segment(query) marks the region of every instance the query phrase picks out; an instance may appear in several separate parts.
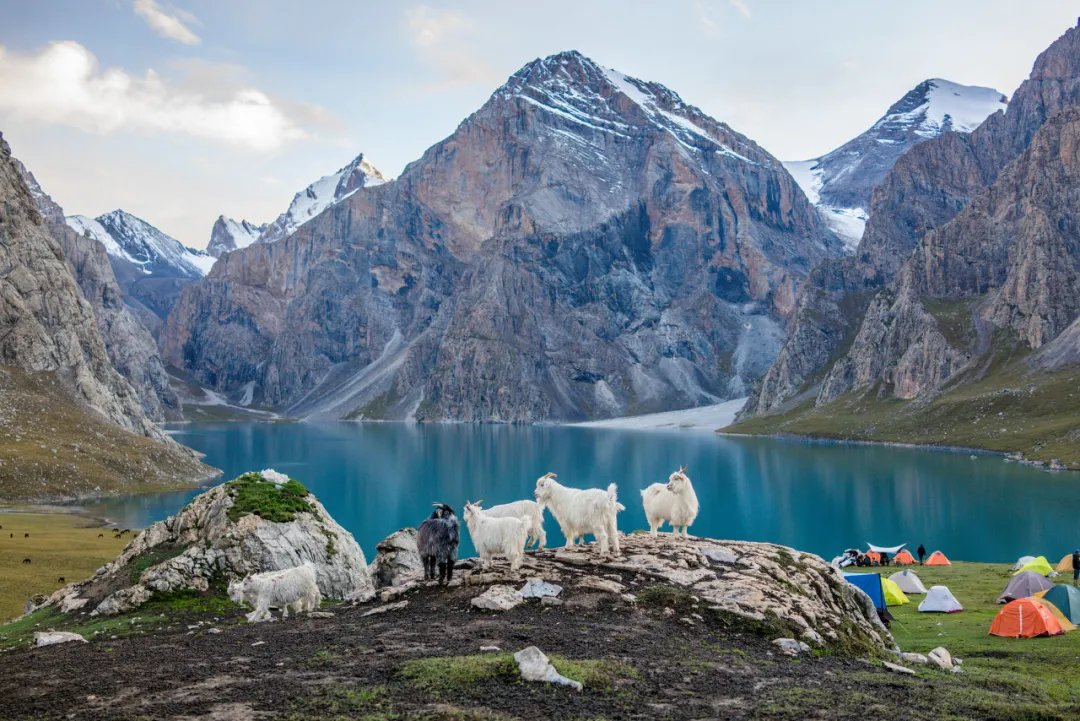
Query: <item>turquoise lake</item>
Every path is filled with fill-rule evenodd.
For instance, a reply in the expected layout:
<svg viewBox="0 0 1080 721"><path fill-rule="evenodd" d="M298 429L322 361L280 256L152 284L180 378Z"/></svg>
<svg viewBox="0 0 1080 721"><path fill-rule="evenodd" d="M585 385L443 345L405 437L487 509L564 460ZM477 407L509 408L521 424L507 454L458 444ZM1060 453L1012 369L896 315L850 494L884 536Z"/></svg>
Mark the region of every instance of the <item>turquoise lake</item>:
<svg viewBox="0 0 1080 721"><path fill-rule="evenodd" d="M638 491L685 463L702 505L692 533L703 536L777 542L831 558L847 546L921 544L959 560L1009 562L1024 554L1044 554L1053 561L1080 544L1080 474L1045 472L986 454L776 439L724 437L701 431L637 431L549 426L265 423L218 423L175 426L174 438L206 454L206 461L232 478L247 470L278 469L305 483L321 500L333 516L356 537L370 561L376 542L400 527L419 525L435 500L449 503L460 513L464 499L483 499L486 506L532 496L536 478L549 470L558 473L560 482L581 488L617 483L626 511L620 514L619 527L624 532L647 527ZM174 513L199 491L111 499L93 508L123 527L141 527ZM555 521L547 514L549 545L563 543ZM461 556L473 553L465 533Z"/></svg>

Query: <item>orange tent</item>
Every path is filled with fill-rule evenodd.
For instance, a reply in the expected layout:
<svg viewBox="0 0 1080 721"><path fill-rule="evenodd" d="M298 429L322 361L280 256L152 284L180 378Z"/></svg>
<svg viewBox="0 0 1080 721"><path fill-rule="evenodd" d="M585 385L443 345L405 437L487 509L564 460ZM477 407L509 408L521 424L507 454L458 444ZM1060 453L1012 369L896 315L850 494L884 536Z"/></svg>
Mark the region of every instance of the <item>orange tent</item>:
<svg viewBox="0 0 1080 721"><path fill-rule="evenodd" d="M990 635L1015 638L1028 638L1040 636L1053 636L1063 634L1063 628L1051 612L1042 605L1031 598L1021 598L1006 604L996 616L990 628Z"/></svg>
<svg viewBox="0 0 1080 721"><path fill-rule="evenodd" d="M939 550L932 553L926 561L924 565L933 566L950 566L951 563L947 557Z"/></svg>
<svg viewBox="0 0 1080 721"><path fill-rule="evenodd" d="M881 558L880 554L876 552L872 551L867 551L866 556L871 562L876 564L880 564Z"/></svg>
<svg viewBox="0 0 1080 721"><path fill-rule="evenodd" d="M911 565L916 562L914 558L907 549L903 549L894 556L893 562L898 565Z"/></svg>

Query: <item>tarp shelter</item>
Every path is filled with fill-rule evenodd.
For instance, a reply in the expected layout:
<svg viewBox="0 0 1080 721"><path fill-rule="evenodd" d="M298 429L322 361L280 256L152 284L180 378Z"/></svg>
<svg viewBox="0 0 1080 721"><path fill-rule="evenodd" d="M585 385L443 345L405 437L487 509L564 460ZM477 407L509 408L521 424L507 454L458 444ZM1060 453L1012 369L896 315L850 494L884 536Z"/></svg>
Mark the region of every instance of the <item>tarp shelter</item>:
<svg viewBox="0 0 1080 721"><path fill-rule="evenodd" d="M1052 603L1042 598L1037 598L1033 597L1032 600L1040 604L1050 611L1061 627L1064 633L1075 631L1077 627L1063 614L1061 610Z"/></svg>
<svg viewBox="0 0 1080 721"><path fill-rule="evenodd" d="M925 565L932 566L951 566L951 562L949 560L940 550L935 550L929 557L925 563Z"/></svg>
<svg viewBox="0 0 1080 721"><path fill-rule="evenodd" d="M931 587L923 601L918 605L918 612L932 612L951 613L963 611L963 607L947 587L940 585L936 585Z"/></svg>
<svg viewBox="0 0 1080 721"><path fill-rule="evenodd" d="M912 570L905 570L892 574L888 579L893 582L906 594L923 594L927 593L927 589L919 577Z"/></svg>
<svg viewBox="0 0 1080 721"><path fill-rule="evenodd" d="M894 556L893 561L896 565L912 565L916 563L915 559L907 549L902 550Z"/></svg>
<svg viewBox="0 0 1080 721"><path fill-rule="evenodd" d="M902 544L891 547L884 547L868 543L869 550L878 553L887 553L892 556L899 552L907 544Z"/></svg>
<svg viewBox="0 0 1080 721"><path fill-rule="evenodd" d="M1031 571L1044 576L1048 576L1055 571L1044 556L1039 556L1022 566L1016 573L1017 574L1027 571Z"/></svg>
<svg viewBox="0 0 1080 721"><path fill-rule="evenodd" d="M1059 609L1065 617L1075 624L1080 624L1080 590L1068 584L1056 584L1043 595L1043 599L1051 603Z"/></svg>
<svg viewBox="0 0 1080 721"><path fill-rule="evenodd" d="M991 624L990 635L1015 638L1025 638L1060 635L1063 631L1059 623L1050 611L1036 601L1029 598L1021 598L1010 602L1001 609Z"/></svg>
<svg viewBox="0 0 1080 721"><path fill-rule="evenodd" d="M1055 570L1061 573L1071 572L1073 570L1072 563L1072 552L1064 556L1055 567Z"/></svg>
<svg viewBox="0 0 1080 721"><path fill-rule="evenodd" d="M1035 560L1035 556L1026 555L1019 558L1013 566L1011 570L1013 571L1017 571L1021 570L1024 566L1031 562Z"/></svg>
<svg viewBox="0 0 1080 721"><path fill-rule="evenodd" d="M888 606L898 606L911 602L897 584L897 583L888 578L884 578L881 582L886 604Z"/></svg>
<svg viewBox="0 0 1080 721"><path fill-rule="evenodd" d="M1031 571L1021 571L1012 578L998 599L998 603L1006 603L1018 599L1028 598L1040 591L1049 590L1054 584L1041 574Z"/></svg>
<svg viewBox="0 0 1080 721"><path fill-rule="evenodd" d="M886 607L880 574L874 573L844 573L844 577L847 582L863 591L870 597L874 604L875 608L884 610Z"/></svg>

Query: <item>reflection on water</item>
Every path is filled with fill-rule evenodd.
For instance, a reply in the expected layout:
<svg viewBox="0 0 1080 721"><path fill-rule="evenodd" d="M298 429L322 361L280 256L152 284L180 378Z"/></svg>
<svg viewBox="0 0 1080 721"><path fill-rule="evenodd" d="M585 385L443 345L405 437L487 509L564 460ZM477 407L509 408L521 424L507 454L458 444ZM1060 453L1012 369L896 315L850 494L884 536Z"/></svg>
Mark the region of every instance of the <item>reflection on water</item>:
<svg viewBox="0 0 1080 721"><path fill-rule="evenodd" d="M539 426L364 424L227 424L179 425L176 439L207 454L206 460L231 478L245 471L275 468L304 482L342 525L354 534L370 560L376 542L398 528L418 525L436 499L453 505L460 513L463 500L481 498L489 505L530 497L537 477L548 471L558 472L560 482L577 487L601 487L615 481L627 510L620 515L620 530L647 528L638 491L687 464L702 506L693 534L777 542L830 557L847 546L920 544L963 560L1010 561L1028 552L1056 558L1080 544L1080 479L1074 474L1052 474L1006 462L996 456L889 447L750 438L726 438L698 432L652 432ZM141 527L176 512L196 491L108 500L95 509L124 526ZM547 519L549 543L563 542L551 515Z"/></svg>

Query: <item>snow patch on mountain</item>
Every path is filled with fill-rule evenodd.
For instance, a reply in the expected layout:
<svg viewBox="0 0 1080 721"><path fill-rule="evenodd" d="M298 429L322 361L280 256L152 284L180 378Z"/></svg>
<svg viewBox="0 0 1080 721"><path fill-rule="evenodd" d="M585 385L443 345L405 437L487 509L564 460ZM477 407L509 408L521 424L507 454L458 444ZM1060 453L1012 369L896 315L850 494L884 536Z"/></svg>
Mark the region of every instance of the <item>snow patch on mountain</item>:
<svg viewBox="0 0 1080 721"><path fill-rule="evenodd" d="M302 225L323 212L331 206L347 198L361 188L377 186L387 182L387 178L361 154L335 173L320 178L295 195L288 209L265 228L255 242L273 242L289 236Z"/></svg>
<svg viewBox="0 0 1080 721"><path fill-rule="evenodd" d="M216 258L227 252L248 246L257 241L260 236L267 228L266 224L256 225L246 220L236 220L220 215L212 228L210 240L207 247L207 253Z"/></svg>
<svg viewBox="0 0 1080 721"><path fill-rule="evenodd" d="M93 219L78 215L65 217L67 224L77 232L88 235L102 242L109 255L125 260L139 268L145 274L166 277L197 278L207 274L216 260L205 251L189 248L145 221L122 210L116 210Z"/></svg>
<svg viewBox="0 0 1080 721"><path fill-rule="evenodd" d="M932 138L949 129L959 132L970 133L990 115L1006 108L1007 98L994 88L961 85L944 79L937 78L928 81L930 86L926 94L926 102L910 112L896 115L895 121L900 122L907 120L917 123L916 133L926 138Z"/></svg>

